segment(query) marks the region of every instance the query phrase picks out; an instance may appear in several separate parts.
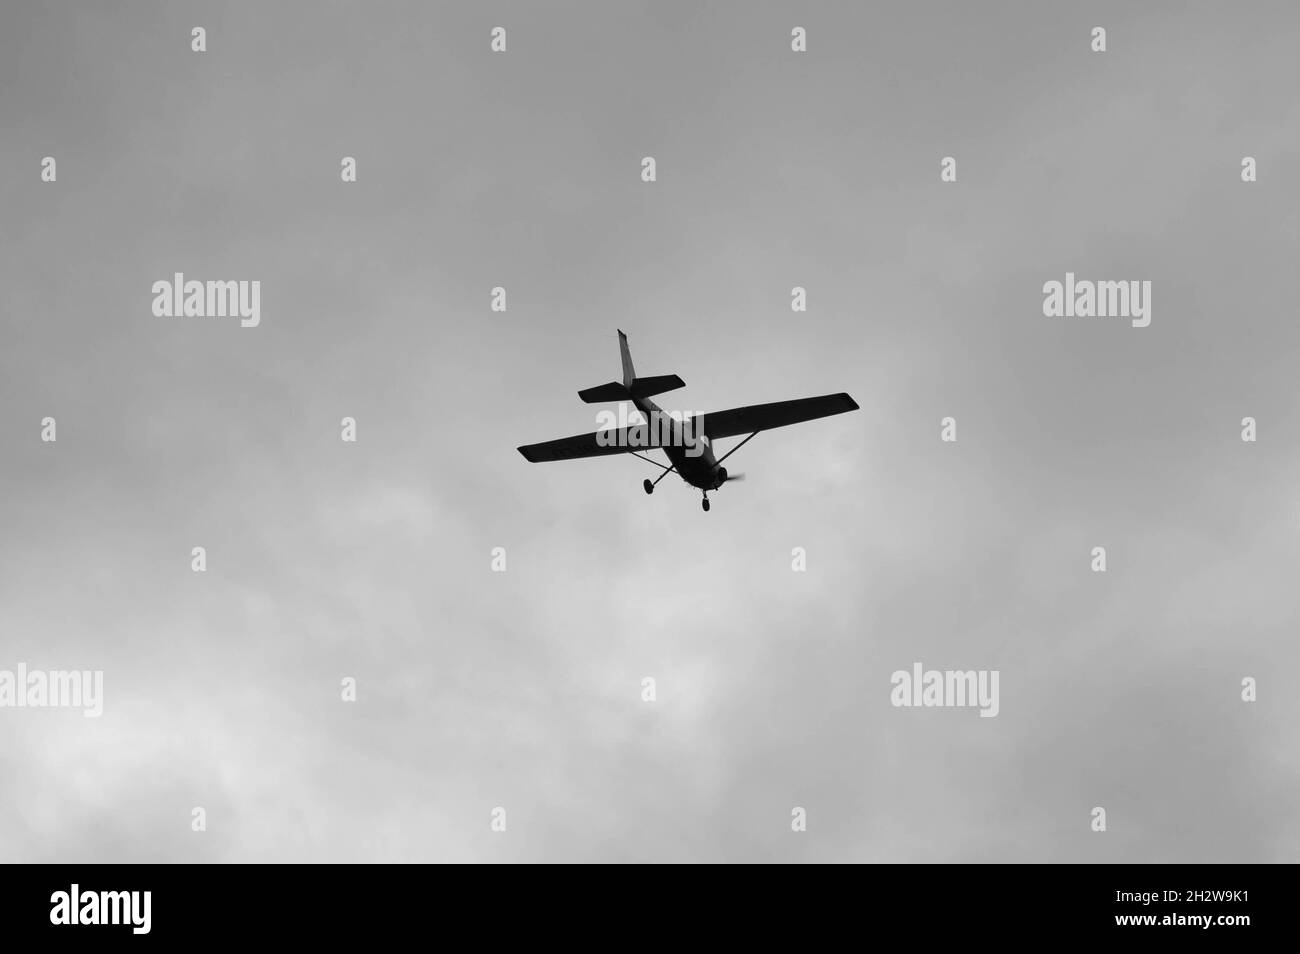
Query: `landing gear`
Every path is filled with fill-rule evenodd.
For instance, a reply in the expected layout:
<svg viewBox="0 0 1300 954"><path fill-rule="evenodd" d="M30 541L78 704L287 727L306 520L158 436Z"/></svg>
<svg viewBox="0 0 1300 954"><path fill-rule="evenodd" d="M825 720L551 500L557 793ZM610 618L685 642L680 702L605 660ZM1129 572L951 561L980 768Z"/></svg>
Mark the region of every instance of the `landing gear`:
<svg viewBox="0 0 1300 954"><path fill-rule="evenodd" d="M702 501L702 509L707 513L710 509L710 503L706 495Z"/></svg>
<svg viewBox="0 0 1300 954"><path fill-rule="evenodd" d="M643 480L643 487L646 494L652 494L654 489L654 484L648 479Z"/></svg>

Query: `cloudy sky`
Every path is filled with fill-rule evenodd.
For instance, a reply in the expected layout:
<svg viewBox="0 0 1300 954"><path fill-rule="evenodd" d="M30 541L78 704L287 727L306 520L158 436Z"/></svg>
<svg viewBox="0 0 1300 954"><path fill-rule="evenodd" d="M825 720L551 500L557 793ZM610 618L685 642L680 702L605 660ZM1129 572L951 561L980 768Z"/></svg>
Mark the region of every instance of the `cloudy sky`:
<svg viewBox="0 0 1300 954"><path fill-rule="evenodd" d="M1290 3L900 3L301 3L6 4L0 26L0 668L103 670L105 713L0 708L0 861L1295 861L1299 847L1300 412L1296 409L1300 12ZM683 376L664 406L699 411L845 390L861 411L759 436L727 463L748 478L715 494L711 513L673 477L647 498L639 485L654 469L634 457L529 465L515 446L595 429L595 413L574 392L619 377L616 328L627 331L639 373ZM261 324L154 317L151 284L173 276L262 282ZM892 707L889 675L913 666L1000 671L1000 713ZM1152 281L1152 323L1043 317L1043 282L1079 278ZM958 182L939 182L941 157L957 158ZM507 53L489 52L489 30L507 28ZM1242 156L1257 158L1259 182L1241 182ZM807 28L808 52L790 51L791 27ZM357 158L358 182L340 181L341 157ZM641 157L656 157L658 182L640 181ZM808 288L808 312L790 311L794 285ZM1090 571L1092 547L1107 547L1107 573ZM1240 440L1242 417L1258 419L1258 442ZM207 29L207 53L190 51L192 27ZM57 182L40 181L42 157L57 158ZM508 289L507 312L488 309L496 285ZM207 548L207 572L191 572L192 547ZM957 442L939 441L944 416L957 419ZM357 419L357 442L340 440L342 417ZM807 809L808 831L791 832L793 807ZM340 700L342 678L357 679L357 702ZM1240 700L1246 676L1258 679L1258 702ZM1089 49L1097 25L1108 29L1106 53Z"/></svg>

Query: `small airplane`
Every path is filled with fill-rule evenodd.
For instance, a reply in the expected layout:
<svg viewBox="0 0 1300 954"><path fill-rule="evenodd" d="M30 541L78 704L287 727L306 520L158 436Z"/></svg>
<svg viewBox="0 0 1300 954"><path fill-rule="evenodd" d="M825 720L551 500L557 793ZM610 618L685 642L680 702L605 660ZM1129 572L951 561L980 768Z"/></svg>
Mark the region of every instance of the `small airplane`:
<svg viewBox="0 0 1300 954"><path fill-rule="evenodd" d="M860 409L847 392L743 407L692 416L667 415L650 397L686 386L676 374L644 377L636 376L625 333L618 331L623 379L577 392L584 403L630 402L651 422L661 422L661 426L641 424L518 447L519 452L530 462L555 461L630 453L664 470L657 479L643 481L644 492L651 494L658 482L672 472L703 492L702 510L710 510L709 491L718 489L727 482L742 479L742 474L729 475L722 463L759 432ZM711 441L743 434L749 435L720 458L715 458ZM650 457L637 452L639 448L664 450L671 465L667 467Z"/></svg>

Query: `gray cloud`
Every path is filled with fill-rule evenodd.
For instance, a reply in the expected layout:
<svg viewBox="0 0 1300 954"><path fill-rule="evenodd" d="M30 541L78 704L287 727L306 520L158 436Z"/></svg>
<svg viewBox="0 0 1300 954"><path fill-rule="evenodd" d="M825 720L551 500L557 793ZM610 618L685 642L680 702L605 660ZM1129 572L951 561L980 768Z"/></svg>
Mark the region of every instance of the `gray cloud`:
<svg viewBox="0 0 1300 954"><path fill-rule="evenodd" d="M1293 567L1300 552L1292 265L1296 250L1297 15L1292 5L1110 4L1081 13L1050 5L655 4L275 4L93 6L60 2L1 13L0 442L0 665L105 670L105 714L0 709L0 838L9 860L1291 861L1298 845ZM635 458L530 466L514 447L595 427L573 392L617 376L616 326L628 331L639 371L682 375L681 406L699 411L846 389L861 412L759 436L733 459L749 480L720 492L709 515L671 479L647 499ZM1065 274L1153 281L1153 325L1044 319L1041 285ZM262 326L152 317L150 284L173 274L262 281ZM917 660L932 668L1001 669L1001 714L892 708L888 676ZM506 56L488 53L489 27L510 29ZM1088 52L1089 28L1108 27L1110 52ZM809 53L788 53L794 24L809 28ZM1239 182L1241 156L1259 158L1260 182ZM809 288L809 313L790 313L791 286ZM359 182L339 183L341 156L357 156ZM491 286L508 287L509 312L488 311ZM958 157L958 183L938 183L943 155ZM208 27L208 53L188 51L192 25ZM43 155L59 160L57 185L37 179ZM641 156L658 158L659 182L639 182ZM1244 675L1260 679L1258 703L1238 701ZM1259 418L1259 443L1238 440L1244 415ZM1108 547L1109 572L1088 572L1094 545ZM359 702L338 701L342 676L358 678ZM1109 832L1087 830L1092 806L1107 807ZM958 418L957 444L937 440L944 415ZM488 831L495 805L510 812L506 836ZM58 418L58 443L38 441L43 416ZM208 832L189 832L190 808L207 808ZM342 416L358 420L357 444L338 440ZM794 805L808 808L809 831L790 834ZM508 549L507 573L488 571L492 547ZM195 545L208 548L208 573L188 569ZM657 678L658 702L638 700L644 675ZM808 573L790 572L792 547L808 550Z"/></svg>

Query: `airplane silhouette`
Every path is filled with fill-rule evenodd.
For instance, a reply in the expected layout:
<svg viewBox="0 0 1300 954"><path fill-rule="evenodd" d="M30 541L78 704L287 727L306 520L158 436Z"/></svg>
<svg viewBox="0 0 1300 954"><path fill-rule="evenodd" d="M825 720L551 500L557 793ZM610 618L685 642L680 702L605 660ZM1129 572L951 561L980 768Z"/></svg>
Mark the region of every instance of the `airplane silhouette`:
<svg viewBox="0 0 1300 954"><path fill-rule="evenodd" d="M647 423L522 446L517 450L530 462L555 461L630 453L664 470L655 481L643 481L644 492L651 494L658 482L672 472L703 492L703 511L711 509L707 491L719 489L725 483L743 478L741 474L729 475L722 463L759 432L860 409L847 392L750 406L673 420L650 397L686 386L676 374L637 378L624 332L618 331L624 380L579 391L579 397L586 403L630 401L647 419ZM714 456L711 441L743 434L749 435L719 459ZM662 448L670 462L669 468L636 450Z"/></svg>

